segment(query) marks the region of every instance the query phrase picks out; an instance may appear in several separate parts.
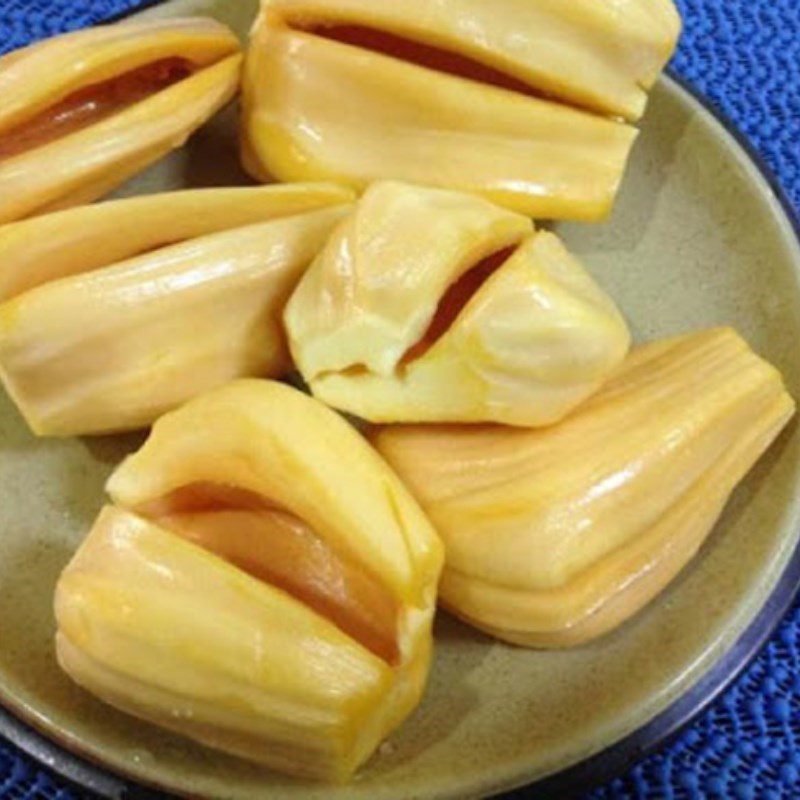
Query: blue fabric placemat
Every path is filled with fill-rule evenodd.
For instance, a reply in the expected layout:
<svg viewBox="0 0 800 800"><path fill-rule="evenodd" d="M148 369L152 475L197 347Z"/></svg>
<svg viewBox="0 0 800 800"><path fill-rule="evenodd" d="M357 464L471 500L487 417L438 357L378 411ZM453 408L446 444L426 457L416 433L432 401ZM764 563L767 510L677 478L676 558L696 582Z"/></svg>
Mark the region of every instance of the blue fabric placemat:
<svg viewBox="0 0 800 800"><path fill-rule="evenodd" d="M745 675L672 745L642 762L627 775L591 793L590 800L722 798L726 800L795 800L800 797L800 603L790 613L769 645ZM685 21L685 33L673 66L733 119L773 168L796 207L800 210L800 0L677 0ZM34 39L95 23L145 4L145 0L0 0L0 53L23 45ZM0 742L0 797L4 800L76 800L79 795L15 749Z"/></svg>

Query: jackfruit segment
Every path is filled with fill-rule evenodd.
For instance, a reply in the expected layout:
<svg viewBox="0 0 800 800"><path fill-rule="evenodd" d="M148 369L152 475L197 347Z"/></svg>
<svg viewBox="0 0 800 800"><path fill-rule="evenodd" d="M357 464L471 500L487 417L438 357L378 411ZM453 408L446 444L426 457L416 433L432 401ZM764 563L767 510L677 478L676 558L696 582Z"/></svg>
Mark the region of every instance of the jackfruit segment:
<svg viewBox="0 0 800 800"><path fill-rule="evenodd" d="M186 190L134 197L74 208L0 226L0 301L5 301L27 290L51 281L88 272L171 245L213 233L291 216L353 201L354 193L333 184L298 184L289 185Z"/></svg>
<svg viewBox="0 0 800 800"><path fill-rule="evenodd" d="M0 114L0 143L28 131L44 134L50 125L70 130L113 113L238 52L240 43L226 26L209 18L176 18L135 23L128 22L87 29L50 38L0 58L0 74L3 78L4 102Z"/></svg>
<svg viewBox="0 0 800 800"><path fill-rule="evenodd" d="M379 576L397 602L423 607L431 583L436 583L441 555L439 542L425 517L392 471L344 419L317 401L288 386L274 382L241 379L204 394L157 420L145 445L121 464L108 481L107 490L116 505L149 514L166 513L159 501L186 487L231 487L236 493L224 501L239 507L248 506L242 491L270 499L269 504L302 520L311 530L320 533L335 551L361 565L366 573ZM341 470L342 454L347 454L348 470Z"/></svg>
<svg viewBox="0 0 800 800"><path fill-rule="evenodd" d="M567 5L549 0L501 0L488 4L480 0L447 0L433 4L424 0L399 3L371 0L270 0L264 6L287 25L419 63L421 58L434 69L452 71L489 84L499 81L520 92L532 90L600 113L635 120L643 114L649 90L674 51L681 27L680 17L671 0L629 0L619 3L578 0Z"/></svg>
<svg viewBox="0 0 800 800"><path fill-rule="evenodd" d="M513 254L516 248L507 248L482 260L475 266L467 270L450 285L440 299L435 312L423 336L405 352L399 366L403 367L425 355L450 329L469 302L490 278Z"/></svg>
<svg viewBox="0 0 800 800"><path fill-rule="evenodd" d="M267 498L231 487L197 484L179 489L168 497L139 511L140 515L150 519L160 526L212 552L256 578L284 590L324 616L385 661L394 664L398 659L397 638L398 604L377 579L346 557L339 554L299 517L277 507Z"/></svg>
<svg viewBox="0 0 800 800"><path fill-rule="evenodd" d="M374 747L373 737L393 681L392 668L321 616L281 590L257 580L210 553L129 512L108 506L58 583L56 598L57 653L61 666L79 684L116 707L205 743L299 776L336 780L346 778Z"/></svg>
<svg viewBox="0 0 800 800"><path fill-rule="evenodd" d="M611 208L636 132L634 128L581 110L423 67L389 56L302 31L286 29L265 12L255 26L247 59L243 88L243 159L246 168L259 180L335 180L362 191L375 180L395 179L471 192L533 217L601 220Z"/></svg>
<svg viewBox="0 0 800 800"><path fill-rule="evenodd" d="M437 72L542 99L550 99L547 95L516 78L458 53L441 49L390 33L358 25L343 25L322 24L292 27L321 38L381 54Z"/></svg>
<svg viewBox="0 0 800 800"><path fill-rule="evenodd" d="M326 373L362 365L372 372L387 376L393 374L414 344L424 338L436 314L441 298L473 267L518 245L535 230L530 220L471 195L392 182L382 182L371 186L352 211L351 215L336 228L325 247L301 281L288 304L285 317L294 356L307 381Z"/></svg>
<svg viewBox="0 0 800 800"><path fill-rule="evenodd" d="M617 308L552 233L534 232L529 221L469 195L387 182L373 185L360 200L351 216L340 225L301 281L286 308L284 318L294 360L314 395L328 404L373 422L500 422L524 426L555 423L594 392L628 352L629 332Z"/></svg>
<svg viewBox="0 0 800 800"><path fill-rule="evenodd" d="M376 434L375 445L419 499L445 541L448 560L440 589L441 603L468 621L502 639L531 646L554 647L583 643L613 629L655 597L693 557L713 526L733 490L794 414L794 403L785 390L778 372L758 358L731 329L717 329L639 347L596 395L557 426L527 431L498 427L387 427Z"/></svg>
<svg viewBox="0 0 800 800"><path fill-rule="evenodd" d="M281 319L284 306L299 279L347 208L336 206L203 236L150 252L111 265L37 286L0 305L0 378L35 434L60 436L128 430L150 425L157 417L199 393L241 376L279 376L289 369L290 361Z"/></svg>
<svg viewBox="0 0 800 800"><path fill-rule="evenodd" d="M107 486L116 505L104 508L88 537L62 575L56 591L57 649L60 664L74 680L112 705L204 743L299 776L336 780L347 779L418 703L426 681L431 651L431 627L442 554L435 532L400 482L368 444L335 413L288 386L262 381L238 381L198 398L160 420L142 449L119 466ZM347 476L339 467L346 456Z"/></svg>
<svg viewBox="0 0 800 800"><path fill-rule="evenodd" d="M236 94L241 62L237 38L222 24L207 19L176 19L112 25L56 37L0 58L0 82L3 87L3 104L0 110L0 223L96 199L177 146Z"/></svg>
<svg viewBox="0 0 800 800"><path fill-rule="evenodd" d="M78 90L53 106L19 126L0 135L0 161L7 158L43 145L102 120L191 75L196 70L187 60L179 58L167 58L138 68L115 78Z"/></svg>

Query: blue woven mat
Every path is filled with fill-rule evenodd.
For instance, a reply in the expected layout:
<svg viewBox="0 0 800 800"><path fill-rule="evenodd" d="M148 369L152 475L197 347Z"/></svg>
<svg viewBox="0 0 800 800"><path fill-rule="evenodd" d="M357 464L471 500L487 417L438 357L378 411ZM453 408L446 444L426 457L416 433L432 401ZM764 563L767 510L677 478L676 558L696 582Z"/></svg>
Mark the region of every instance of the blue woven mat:
<svg viewBox="0 0 800 800"><path fill-rule="evenodd" d="M743 800L795 800L800 797L800 604L794 608L761 656L738 682L671 746L645 760L624 777L592 793L590 800L716 798ZM800 0L678 0L685 20L685 34L674 68L716 103L754 143L781 180L796 207L800 209ZM143 4L142 0L0 0L0 53L48 35L98 22ZM78 794L66 788L58 779L7 745L0 744L0 797L4 800L76 800Z"/></svg>

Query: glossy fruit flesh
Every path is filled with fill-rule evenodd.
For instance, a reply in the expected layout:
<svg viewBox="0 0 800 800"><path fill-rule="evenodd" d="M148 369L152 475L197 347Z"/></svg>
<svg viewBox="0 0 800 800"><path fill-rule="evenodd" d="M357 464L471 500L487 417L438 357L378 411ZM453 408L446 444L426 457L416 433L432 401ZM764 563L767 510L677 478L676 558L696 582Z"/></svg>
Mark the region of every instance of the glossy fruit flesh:
<svg viewBox="0 0 800 800"><path fill-rule="evenodd" d="M513 253L516 248L507 248L483 260L460 276L448 289L442 297L426 332L419 342L408 350L402 362L407 363L423 356L451 327L472 298L477 293L490 277Z"/></svg>
<svg viewBox="0 0 800 800"><path fill-rule="evenodd" d="M105 507L58 582L55 601L58 663L76 683L116 708L208 745L298 777L340 781L347 779L418 704L426 682L432 649L431 630L443 552L432 526L397 477L369 444L341 416L297 390L272 381L238 380L203 395L157 420L146 443L114 472L106 486L113 504Z"/></svg>
<svg viewBox="0 0 800 800"><path fill-rule="evenodd" d="M387 32L363 26L353 25L331 25L306 28L306 31L320 37L390 56L431 70L501 88L532 97L542 97L546 95L524 82L488 65L482 64L465 55L419 42Z"/></svg>
<svg viewBox="0 0 800 800"><path fill-rule="evenodd" d="M57 139L101 121L119 112L191 75L194 70L193 66L183 58L173 57L157 61L108 80L81 88L36 116L0 136L0 160L47 144Z"/></svg>
<svg viewBox="0 0 800 800"><path fill-rule="evenodd" d="M195 484L183 488L138 511L159 525L212 552L256 578L284 590L324 616L385 661L395 663L398 657L396 636L398 611L397 603L379 581L350 559L339 554L306 523L296 515L276 507L255 493L233 487L210 484Z"/></svg>
<svg viewBox="0 0 800 800"><path fill-rule="evenodd" d="M529 219L470 194L389 181L373 184L330 238L295 290L285 309L284 320L294 361L314 395L331 406L374 422L498 422L526 426L554 423L594 392L625 356L630 336L618 309L553 233L535 231Z"/></svg>
<svg viewBox="0 0 800 800"><path fill-rule="evenodd" d="M439 589L440 602L470 623L507 641L538 647L561 647L584 643L613 629L656 597L698 552L736 486L795 413L795 406L775 369L755 355L734 331L722 328L639 346L596 394L558 424L531 431L499 426L390 426L377 433L373 442L427 510L447 546L447 565Z"/></svg>

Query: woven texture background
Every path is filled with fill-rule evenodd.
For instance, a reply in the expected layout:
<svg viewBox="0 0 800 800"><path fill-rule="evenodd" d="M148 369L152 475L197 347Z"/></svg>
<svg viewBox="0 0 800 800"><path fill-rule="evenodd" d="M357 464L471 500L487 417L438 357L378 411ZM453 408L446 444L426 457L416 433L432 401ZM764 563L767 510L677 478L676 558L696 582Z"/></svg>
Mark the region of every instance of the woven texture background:
<svg viewBox="0 0 800 800"><path fill-rule="evenodd" d="M643 761L626 776L592 793L589 800L721 798L728 800L794 800L800 797L800 605L795 607L763 653L733 688L669 747ZM796 208L800 209L800 0L678 0L685 22L685 33L673 66L724 111L752 141L781 180ZM34 39L98 22L144 4L141 0L0 0L0 53L21 46ZM0 741L0 797L4 800L73 800L79 796L46 771Z"/></svg>

